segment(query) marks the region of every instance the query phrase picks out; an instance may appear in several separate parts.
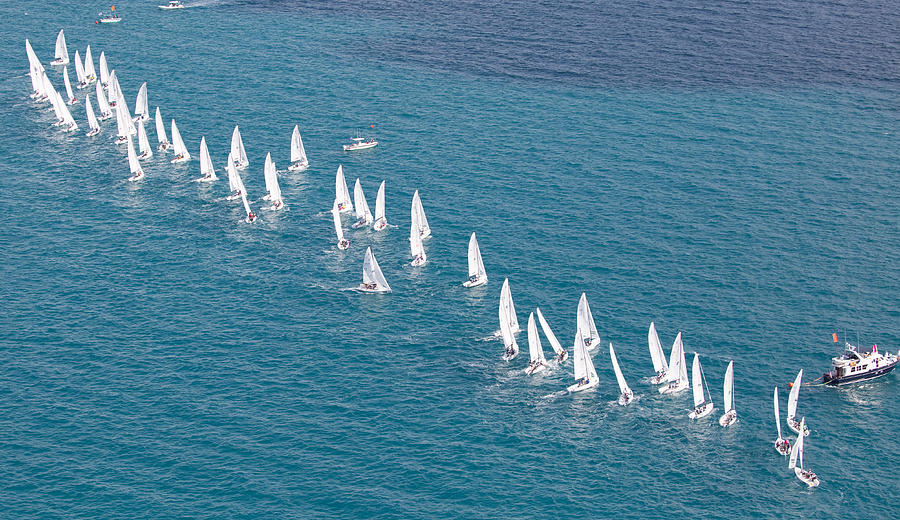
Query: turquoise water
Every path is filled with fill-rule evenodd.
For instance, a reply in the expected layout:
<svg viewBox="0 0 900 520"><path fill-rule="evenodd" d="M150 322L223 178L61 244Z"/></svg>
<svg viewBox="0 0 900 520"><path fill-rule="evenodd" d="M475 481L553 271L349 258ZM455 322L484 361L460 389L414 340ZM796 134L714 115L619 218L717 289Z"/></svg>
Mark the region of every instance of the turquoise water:
<svg viewBox="0 0 900 520"><path fill-rule="evenodd" d="M898 483L897 375L845 389L803 388L799 407L811 428L805 463L823 479L821 488L807 491L772 448L771 387L783 393L799 368L816 378L837 352L830 333L846 329L883 349L897 350L898 243L898 13L886 3L743 3L718 10L675 0L657 5L456 4L338 3L213 2L170 14L152 2L116 4L125 20L117 26L95 26L96 8L57 2L4 5L0 158L2 338L0 342L0 501L8 518L317 518L824 517L892 518L898 513L888 494ZM110 120L96 139L85 138L84 104L72 107L81 131L64 136L29 98L25 36L47 65L58 29L65 28L70 50L105 50L132 107L140 83L148 81L150 105L176 121L194 157L205 135L216 166L223 164L234 124L240 125L251 164L243 176L255 208L261 207L265 153L286 169L291 129L299 123L311 164L309 171L279 176L287 209L247 226L240 206L226 200L227 181L198 186L199 162L173 166L160 154L144 164L147 180L133 186ZM638 401L622 409L605 348L594 356L602 380L597 390L568 396L572 361L542 376L524 376L527 353L505 364L495 330L502 278L509 277L520 323L539 305L564 345L572 342L578 296L586 291L602 338L612 342ZM699 352L718 409L709 420L689 422L690 395L661 396L644 379L652 373L645 332L653 319L667 352L680 329L688 352ZM330 214L338 163L351 183L360 176L371 206L380 180L387 182L388 232L346 231L352 248L337 252ZM432 228L426 267L408 267L409 203L418 188ZM365 247L371 245L394 292L389 295L357 295ZM717 425L724 369L734 359L738 425L725 431ZM465 290L467 239L476 230L490 281L486 287ZM382 144L372 150L348 155L339 145L372 123Z"/></svg>

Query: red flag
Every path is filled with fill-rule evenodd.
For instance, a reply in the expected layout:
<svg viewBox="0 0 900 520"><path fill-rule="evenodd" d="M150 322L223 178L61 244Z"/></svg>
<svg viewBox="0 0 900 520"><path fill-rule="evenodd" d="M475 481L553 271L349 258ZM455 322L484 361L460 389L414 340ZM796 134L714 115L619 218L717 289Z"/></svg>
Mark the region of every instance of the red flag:
<svg viewBox="0 0 900 520"><path fill-rule="evenodd" d="M836 333L833 333L833 342L835 342L835 344L838 340L837 341L837 337Z"/></svg>
<svg viewBox="0 0 900 520"><path fill-rule="evenodd" d="M877 344L873 346L873 353L877 353Z"/></svg>

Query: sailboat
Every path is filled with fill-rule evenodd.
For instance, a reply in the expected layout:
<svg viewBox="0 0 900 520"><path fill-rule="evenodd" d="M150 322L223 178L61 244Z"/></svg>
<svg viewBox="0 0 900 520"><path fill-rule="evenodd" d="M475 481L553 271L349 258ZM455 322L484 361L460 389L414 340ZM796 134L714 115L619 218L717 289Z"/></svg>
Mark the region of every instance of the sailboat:
<svg viewBox="0 0 900 520"><path fill-rule="evenodd" d="M374 215L375 219L373 223L373 230L378 231L387 228L388 224L385 215L385 181L383 180L379 187L376 198L375 214Z"/></svg>
<svg viewBox="0 0 900 520"><path fill-rule="evenodd" d="M123 144L128 137L136 134L136 130L130 115L124 96L119 91L118 101L116 108L117 130L117 135L116 144Z"/></svg>
<svg viewBox="0 0 900 520"><path fill-rule="evenodd" d="M468 245L468 278L462 285L466 287L473 287L485 284L488 280L485 270L479 246L476 237L475 232L472 232Z"/></svg>
<svg viewBox="0 0 900 520"><path fill-rule="evenodd" d="M246 214L246 218L243 220L247 223L254 223L257 219L257 215L252 212L246 196L246 190L240 176L236 176L237 188L240 193L240 195ZM233 162L232 165L233 168Z"/></svg>
<svg viewBox="0 0 900 520"><path fill-rule="evenodd" d="M29 74L32 85L32 92L29 97L38 101L46 100L47 96L43 84L43 77L45 70L33 49L27 37L25 41L26 52L29 62Z"/></svg>
<svg viewBox="0 0 900 520"><path fill-rule="evenodd" d="M336 175L335 184L335 201L340 212L353 212L353 207L344 176L342 165L339 165Z"/></svg>
<svg viewBox="0 0 900 520"><path fill-rule="evenodd" d="M75 52L74 60L76 75L77 83L76 87L79 89L83 89L88 86L88 82L86 78L82 61L78 49Z"/></svg>
<svg viewBox="0 0 900 520"><path fill-rule="evenodd" d="M539 337L536 323L534 317L533 311L529 316L528 323L528 338L530 359L528 367L525 369L525 373L530 375L547 369L548 365L544 355L543 348Z"/></svg>
<svg viewBox="0 0 900 520"><path fill-rule="evenodd" d="M788 400L787 419L787 424L790 429L799 435L802 429L803 435L801 436L808 436L809 432L808 428L801 428L801 423L795 419L796 415L800 387L802 384L802 380L803 370L801 369L795 379L791 387Z"/></svg>
<svg viewBox="0 0 900 520"><path fill-rule="evenodd" d="M174 119L171 119L171 131L175 156L170 162L173 163L178 163L190 161L191 157L183 141Z"/></svg>
<svg viewBox="0 0 900 520"><path fill-rule="evenodd" d="M498 307L498 314L500 325L500 333L504 346L504 352L502 359L507 362L515 358L519 352L519 348L515 338L514 333L511 327L509 308L505 303L501 296L501 300Z"/></svg>
<svg viewBox="0 0 900 520"><path fill-rule="evenodd" d="M413 259L411 265L416 267L424 265L427 261L427 256L423 245L418 226L418 223L414 217L410 227L410 251Z"/></svg>
<svg viewBox="0 0 900 520"><path fill-rule="evenodd" d="M202 136L200 146L200 167L201 177L196 180L199 182L212 182L217 180L213 165L204 136Z"/></svg>
<svg viewBox="0 0 900 520"><path fill-rule="evenodd" d="M272 201L272 206L268 209L275 210L282 209L284 205L280 188L277 177L277 172L274 161L272 160L270 152L266 157L264 167L264 176L268 200Z"/></svg>
<svg viewBox="0 0 900 520"><path fill-rule="evenodd" d="M85 96L85 105L86 113L90 129L91 130L85 135L91 137L100 133L101 129L93 111L89 96Z"/></svg>
<svg viewBox="0 0 900 520"><path fill-rule="evenodd" d="M391 293L391 289L386 281L380 268L370 248L367 248L363 268L363 283L359 285L359 290L364 292Z"/></svg>
<svg viewBox="0 0 900 520"><path fill-rule="evenodd" d="M63 114L66 108L58 93L45 73L42 73L42 82L43 88L46 93L52 109L57 120L54 126L61 126L65 121Z"/></svg>
<svg viewBox="0 0 900 520"><path fill-rule="evenodd" d="M600 345L600 340L588 302L585 293L582 293L578 304L577 313L577 329L583 339L588 350L592 350Z"/></svg>
<svg viewBox="0 0 900 520"><path fill-rule="evenodd" d="M666 373L668 370L668 366L655 326L654 322L651 322L648 334L648 340L649 348L654 369L656 373L649 381L653 384L660 384L664 382L666 377Z"/></svg>
<svg viewBox="0 0 900 520"><path fill-rule="evenodd" d="M85 74L85 78L88 83L94 82L97 79L90 45L88 45L85 52L84 61L84 65L83 69Z"/></svg>
<svg viewBox="0 0 900 520"><path fill-rule="evenodd" d="M359 178L357 178L354 187L354 202L356 209L356 214L357 220L351 227L355 229L374 223L374 218L367 203Z"/></svg>
<svg viewBox="0 0 900 520"><path fill-rule="evenodd" d="M106 95L100 82L96 82L96 94L98 106L98 110L100 111L100 120L106 120L113 117L112 111L108 103Z"/></svg>
<svg viewBox="0 0 900 520"><path fill-rule="evenodd" d="M225 199L231 201L241 197L241 185L242 183L235 167L230 153L229 154L226 163L225 168L231 192Z"/></svg>
<svg viewBox="0 0 900 520"><path fill-rule="evenodd" d="M779 405L778 390L777 385L774 390L774 412L776 423L778 436L774 443L775 448L778 453L786 457L791 451L791 445L789 440L783 438L781 429Z"/></svg>
<svg viewBox="0 0 900 520"><path fill-rule="evenodd" d="M551 346L556 354L557 363L563 363L568 357L568 352L563 348L548 324L543 315L540 308L536 308L536 313L544 333L551 345Z"/></svg>
<svg viewBox="0 0 900 520"><path fill-rule="evenodd" d="M344 236L342 228L342 224L340 215L340 211L337 206L337 202L335 202L331 211L335 230L338 240L337 246L339 250L345 250L349 248L350 242Z"/></svg>
<svg viewBox="0 0 900 520"><path fill-rule="evenodd" d="M61 28L56 39L54 60L49 64L53 66L63 66L69 64L69 55L67 49L64 32Z"/></svg>
<svg viewBox="0 0 900 520"><path fill-rule="evenodd" d="M145 121L149 120L149 113L147 89L147 83L143 82L140 88L136 100L134 121Z"/></svg>
<svg viewBox="0 0 900 520"><path fill-rule="evenodd" d="M109 101L110 106L114 108L118 101L118 82L115 69L110 72L109 79L105 86L107 91L107 97Z"/></svg>
<svg viewBox="0 0 900 520"><path fill-rule="evenodd" d="M726 412L720 417L719 422L722 427L726 427L737 421L737 415L734 407L733 384L733 361L731 361L727 367L724 382L724 400L723 405Z"/></svg>
<svg viewBox="0 0 900 520"><path fill-rule="evenodd" d="M155 124L158 143L157 150L164 152L169 149L171 145L168 140L159 107L156 107L155 116Z"/></svg>
<svg viewBox="0 0 900 520"><path fill-rule="evenodd" d="M64 83L67 95L67 104L72 105L76 103L77 99L74 94L72 89L67 70L67 67L63 67L63 73Z"/></svg>
<svg viewBox="0 0 900 520"><path fill-rule="evenodd" d="M152 158L153 154L148 138L143 120L138 120L138 139L140 155L137 157L142 160Z"/></svg>
<svg viewBox="0 0 900 520"><path fill-rule="evenodd" d="M231 154L236 168L240 170L246 168L249 164L246 152L242 140L238 125L236 125L233 131L231 143Z"/></svg>
<svg viewBox="0 0 900 520"><path fill-rule="evenodd" d="M789 469L793 469L798 479L805 483L810 487L816 487L821 483L815 473L809 470L803 468L804 435L800 435L791 450L791 454L789 464ZM802 418L798 427L799 430L805 430L805 418Z"/></svg>
<svg viewBox="0 0 900 520"><path fill-rule="evenodd" d="M508 280L508 278L506 278L503 283L500 297L501 307L505 306L508 316L508 322L510 326L510 331L514 334L520 332L520 329L516 314L514 303L512 298Z"/></svg>
<svg viewBox="0 0 900 520"><path fill-rule="evenodd" d="M100 74L100 78L102 86L107 87L110 75L107 61L105 55L105 51L101 51L99 59Z"/></svg>
<svg viewBox="0 0 900 520"><path fill-rule="evenodd" d="M307 169L309 165L304 146L301 137L298 125L295 125L292 135L291 142L291 164L288 168L289 171L303 171Z"/></svg>
<svg viewBox="0 0 900 520"><path fill-rule="evenodd" d="M668 364L669 368L666 374L665 385L659 388L660 394L671 394L678 393L687 389L689 385L681 332L679 332L673 345Z"/></svg>
<svg viewBox="0 0 900 520"><path fill-rule="evenodd" d="M128 160L130 171L132 175L128 180L134 182L144 178L144 173L141 168L136 154L134 148L132 139L129 134L126 138L128 153Z"/></svg>
<svg viewBox="0 0 900 520"><path fill-rule="evenodd" d="M699 357L696 352L693 359L692 374L692 383L694 410L688 415L692 419L697 419L708 415L713 411L714 407L707 387L704 394L704 379L701 366L699 361Z"/></svg>
<svg viewBox="0 0 900 520"><path fill-rule="evenodd" d="M620 406L624 406L630 403L634 398L633 393L625 380L616 356L612 343L610 341L609 345L609 349L611 361L615 374L620 391L620 394L617 401Z"/></svg>
<svg viewBox="0 0 900 520"><path fill-rule="evenodd" d="M412 221L416 222L419 234L422 240L428 238L431 234L430 227L428 224L419 194L418 190L415 190L412 201L411 209Z"/></svg>
<svg viewBox="0 0 900 520"><path fill-rule="evenodd" d="M576 392L595 387L599 384L599 379L587 348L579 332L577 332L574 350L574 375L576 383L566 388L570 392Z"/></svg>

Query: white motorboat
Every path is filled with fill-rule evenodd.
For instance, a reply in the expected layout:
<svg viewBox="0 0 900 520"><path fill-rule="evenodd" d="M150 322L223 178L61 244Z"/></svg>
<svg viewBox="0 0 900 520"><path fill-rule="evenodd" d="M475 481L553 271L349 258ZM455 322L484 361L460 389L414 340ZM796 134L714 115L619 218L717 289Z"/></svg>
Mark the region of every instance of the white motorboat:
<svg viewBox="0 0 900 520"><path fill-rule="evenodd" d="M733 383L733 361L731 361L727 367L724 382L724 396L723 405L725 412L719 419L719 424L723 427L727 427L737 421L737 415L734 406Z"/></svg>
<svg viewBox="0 0 900 520"><path fill-rule="evenodd" d="M298 125L295 125L292 135L291 142L291 164L288 168L289 171L295 171L299 172L307 169L309 165L308 160L301 137Z"/></svg>
<svg viewBox="0 0 900 520"><path fill-rule="evenodd" d="M367 149L372 148L378 145L378 141L373 138L353 137L355 138L351 138L351 143L343 145L343 151L353 151Z"/></svg>
<svg viewBox="0 0 900 520"><path fill-rule="evenodd" d="M576 334L576 340L574 348L574 375L576 383L567 387L567 392L576 392L585 390L596 387L599 383L599 380L589 352L584 343L583 339Z"/></svg>
<svg viewBox="0 0 900 520"><path fill-rule="evenodd" d="M815 487L819 486L820 482L817 475L813 472L804 468L803 465L804 436L800 435L792 448L789 465L789 469L794 469L795 474L798 479L805 483L810 487ZM799 430L805 430L805 417L800 421Z"/></svg>
<svg viewBox="0 0 900 520"><path fill-rule="evenodd" d="M110 24L119 23L122 19L115 11L115 6L111 6L110 13L98 13L99 18L95 23L102 24Z"/></svg>
<svg viewBox="0 0 900 520"><path fill-rule="evenodd" d="M620 394L617 401L620 406L625 406L631 402L634 398L633 392L628 385L624 377L616 356L612 343L610 341L609 346L609 350L611 361L615 374L618 385L620 390Z"/></svg>
<svg viewBox="0 0 900 520"><path fill-rule="evenodd" d="M544 333L551 345L556 355L556 359L557 363L561 363L568 359L568 352L563 348L541 312L540 308L536 308L536 313Z"/></svg>
<svg viewBox="0 0 900 520"><path fill-rule="evenodd" d="M787 416L786 421L790 429L799 435L802 430L804 436L808 436L809 432L808 427L801 429L801 422L796 420L796 415L799 396L799 392L802 382L803 370L801 369L798 373L794 381L791 385L791 389L789 394L788 403Z"/></svg>
<svg viewBox="0 0 900 520"><path fill-rule="evenodd" d="M391 289L386 280L370 248L367 248L363 268L363 282L358 289L363 292L384 293L390 293Z"/></svg>
<svg viewBox="0 0 900 520"><path fill-rule="evenodd" d="M845 342L845 350L841 356L832 358L832 370L822 375L824 384L836 386L868 380L880 377L889 373L895 369L898 363L898 355L894 355L889 352L882 354L875 344L870 352L860 352L856 346Z"/></svg>
<svg viewBox="0 0 900 520"><path fill-rule="evenodd" d="M790 441L782 437L779 406L778 390L777 385L774 390L774 413L776 422L778 437L774 442L774 446L777 452L782 455L785 456L789 455L791 451L791 446Z"/></svg>
<svg viewBox="0 0 900 520"><path fill-rule="evenodd" d="M669 368L666 374L665 384L658 389L661 394L673 394L681 392L685 390L689 387L689 382L688 378L681 332L679 332L673 345L668 365Z"/></svg>
<svg viewBox="0 0 900 520"><path fill-rule="evenodd" d="M485 270L475 232L472 232L468 245L468 278L462 285L466 287L475 287L487 283L488 279Z"/></svg>
<svg viewBox="0 0 900 520"><path fill-rule="evenodd" d="M388 227L388 225L385 214L385 181L383 180L379 187L376 198L375 213L374 215L373 230L378 231L382 230Z"/></svg>
<svg viewBox="0 0 900 520"><path fill-rule="evenodd" d="M699 360L699 356L696 352L693 359L692 372L692 385L694 408L688 416L692 419L698 419L708 415L712 412L714 408L708 388L704 383L704 378ZM706 386L706 392L703 391Z"/></svg>
<svg viewBox="0 0 900 520"><path fill-rule="evenodd" d="M171 0L165 5L158 5L158 8L165 10L170 10L183 9L186 7L181 0Z"/></svg>
<svg viewBox="0 0 900 520"><path fill-rule="evenodd" d="M528 366L525 370L525 374L532 375L538 372L546 370L548 366L539 337L536 323L534 317L534 313L530 313L528 321L528 337L530 360Z"/></svg>

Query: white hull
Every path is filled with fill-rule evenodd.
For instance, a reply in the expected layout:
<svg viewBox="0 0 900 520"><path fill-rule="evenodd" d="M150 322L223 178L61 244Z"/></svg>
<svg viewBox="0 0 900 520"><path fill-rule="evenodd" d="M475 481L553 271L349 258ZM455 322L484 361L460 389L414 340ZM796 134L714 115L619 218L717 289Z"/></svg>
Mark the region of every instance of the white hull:
<svg viewBox="0 0 900 520"><path fill-rule="evenodd" d="M519 353L518 349L517 349L510 351L506 351L502 357L503 360L508 362L517 357Z"/></svg>
<svg viewBox="0 0 900 520"><path fill-rule="evenodd" d="M427 262L427 260L421 258L421 257L417 257L411 262L410 266L417 267L425 265Z"/></svg>
<svg viewBox="0 0 900 520"><path fill-rule="evenodd" d="M779 438L774 443L774 447L777 452L783 456L789 456L791 449L791 444L787 439Z"/></svg>
<svg viewBox="0 0 900 520"><path fill-rule="evenodd" d="M795 433L800 434L800 422L799 422L792 418L787 418L787 424L790 429ZM803 433L804 437L809 436L809 429L807 425Z"/></svg>
<svg viewBox="0 0 900 520"><path fill-rule="evenodd" d="M309 168L308 167L308 162L296 162L298 163L291 164L288 168L288 170L294 172L299 172L304 171Z"/></svg>
<svg viewBox="0 0 900 520"><path fill-rule="evenodd" d="M69 64L71 62L67 59L57 59L59 60L54 60L50 62L51 67L52 66L64 66Z"/></svg>
<svg viewBox="0 0 900 520"><path fill-rule="evenodd" d="M173 164L182 163L184 163L190 161L190 158L184 157L176 157L169 162Z"/></svg>
<svg viewBox="0 0 900 520"><path fill-rule="evenodd" d="M816 474L808 470L804 470L799 467L795 467L794 472L798 479L805 483L810 487L819 487L820 482Z"/></svg>
<svg viewBox="0 0 900 520"><path fill-rule="evenodd" d="M462 283L463 286L468 288L475 287L483 285L487 283L487 279L483 278L480 278L473 281L468 280Z"/></svg>
<svg viewBox="0 0 900 520"><path fill-rule="evenodd" d="M196 179L197 182L213 182L217 180L217 177L207 176Z"/></svg>
<svg viewBox="0 0 900 520"><path fill-rule="evenodd" d="M568 352L569 351L564 350L556 357L557 363L561 363L565 362L568 358L569 357Z"/></svg>
<svg viewBox="0 0 900 520"><path fill-rule="evenodd" d="M713 403L706 402L701 406L695 409L688 414L691 419L698 419L710 415L714 409Z"/></svg>
<svg viewBox="0 0 900 520"><path fill-rule="evenodd" d="M527 375L532 375L546 370L547 366L543 363L539 363L534 365L531 365L524 370Z"/></svg>
<svg viewBox="0 0 900 520"><path fill-rule="evenodd" d="M99 134L101 130L99 129L94 129L86 133L86 136L91 137Z"/></svg>
<svg viewBox="0 0 900 520"><path fill-rule="evenodd" d="M346 240L339 241L337 245L338 249L341 250L346 250L348 249L350 244L348 240L344 239Z"/></svg>
<svg viewBox="0 0 900 520"><path fill-rule="evenodd" d="M658 389L660 394L674 394L679 393L688 389L689 385L686 381L681 384L671 383Z"/></svg>
<svg viewBox="0 0 900 520"><path fill-rule="evenodd" d="M369 224L366 220L362 219L364 220L359 220L351 225L352 230L353 229L358 229L366 226Z"/></svg>
<svg viewBox="0 0 900 520"><path fill-rule="evenodd" d="M237 192L234 192L225 198L229 201L237 200L241 198L241 194L238 190Z"/></svg>
<svg viewBox="0 0 900 520"><path fill-rule="evenodd" d="M373 223L373 228L375 231L379 231L384 229L388 227L388 225L386 221L386 219L379 219Z"/></svg>
<svg viewBox="0 0 900 520"><path fill-rule="evenodd" d="M666 374L665 372L661 372L650 378L650 383L653 384L659 385L664 383L666 378Z"/></svg>
<svg viewBox="0 0 900 520"><path fill-rule="evenodd" d="M634 397L632 392L628 392L620 395L617 401L618 405L623 406L627 405L633 401Z"/></svg>
<svg viewBox="0 0 900 520"><path fill-rule="evenodd" d="M731 410L719 417L719 424L723 427L727 427L733 424L737 421L737 415L735 410Z"/></svg>
<svg viewBox="0 0 900 520"><path fill-rule="evenodd" d="M386 293L390 292L389 290L376 288L377 289L371 289L367 288L362 284L361 283L358 287L359 292L374 293Z"/></svg>
<svg viewBox="0 0 900 520"><path fill-rule="evenodd" d="M171 147L170 143L167 141L165 142L159 143L158 147L157 148L158 151L166 151L170 149Z"/></svg>
<svg viewBox="0 0 900 520"><path fill-rule="evenodd" d="M375 147L379 143L376 141L365 143L358 143L347 145L343 145L344 151L353 151L367 149Z"/></svg>
<svg viewBox="0 0 900 520"><path fill-rule="evenodd" d="M352 207L348 205L342 203L338 203L337 208L341 213L350 212L352 211Z"/></svg>
<svg viewBox="0 0 900 520"><path fill-rule="evenodd" d="M567 387L567 391L571 393L577 392L589 389L598 386L600 380L596 380L592 381L588 381L587 383L578 383L571 385Z"/></svg>
<svg viewBox="0 0 900 520"><path fill-rule="evenodd" d="M284 208L284 204L281 200L277 202L272 204L273 205L268 208L270 210L276 211L280 210Z"/></svg>
<svg viewBox="0 0 900 520"><path fill-rule="evenodd" d="M135 182L141 180L145 177L144 173L142 171L137 173L128 179L131 182Z"/></svg>
<svg viewBox="0 0 900 520"><path fill-rule="evenodd" d="M243 221L249 224L254 222L259 218L254 215L251 217L252 216L247 216Z"/></svg>

